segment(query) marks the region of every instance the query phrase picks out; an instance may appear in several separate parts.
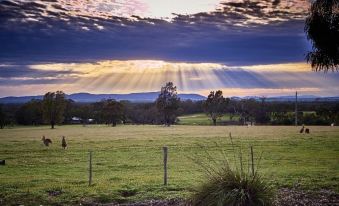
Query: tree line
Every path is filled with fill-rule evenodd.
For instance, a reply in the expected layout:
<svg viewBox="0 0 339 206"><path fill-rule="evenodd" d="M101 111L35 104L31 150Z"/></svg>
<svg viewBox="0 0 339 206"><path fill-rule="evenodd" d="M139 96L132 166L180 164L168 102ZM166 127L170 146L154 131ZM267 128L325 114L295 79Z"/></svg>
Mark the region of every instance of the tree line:
<svg viewBox="0 0 339 206"><path fill-rule="evenodd" d="M113 99L104 99L98 102L92 103L79 103L65 98L65 94L61 91L46 93L42 100L33 99L27 103L21 104L10 104L0 105L0 127L2 128L7 125L38 125L49 124L53 129L55 125L64 124L73 124L73 117L78 117L82 124L94 123L115 126L118 124L162 124L168 126L172 124L178 123L178 116L183 115L201 113L205 113L212 122L213 125L222 124L252 124L293 125L295 116L294 109L294 102L268 102L264 97L259 100L255 99L236 99L223 97L222 91L211 91L204 101L180 100L177 94L177 89L171 81L162 87L159 95L155 102L143 103L139 103L127 101L117 101ZM298 112L298 119L300 124L315 125L328 125L339 122L339 102L299 102L298 107L300 112ZM229 115L229 121L225 122L221 121L221 117L225 115Z"/></svg>

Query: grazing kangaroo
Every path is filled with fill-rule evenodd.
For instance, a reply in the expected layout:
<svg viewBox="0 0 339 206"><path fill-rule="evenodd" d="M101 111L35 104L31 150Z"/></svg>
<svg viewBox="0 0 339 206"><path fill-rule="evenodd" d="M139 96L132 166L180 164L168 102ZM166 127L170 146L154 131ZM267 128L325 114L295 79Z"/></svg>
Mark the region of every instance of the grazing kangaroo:
<svg viewBox="0 0 339 206"><path fill-rule="evenodd" d="M65 141L65 136L62 136L62 147L64 150L67 146L66 139Z"/></svg>
<svg viewBox="0 0 339 206"><path fill-rule="evenodd" d="M305 128L304 129L304 125L303 124L301 131L300 129L300 133L303 133Z"/></svg>
<svg viewBox="0 0 339 206"><path fill-rule="evenodd" d="M306 134L309 134L310 133L310 129L308 128L306 128L305 131Z"/></svg>
<svg viewBox="0 0 339 206"><path fill-rule="evenodd" d="M48 147L50 143L51 144L52 143L51 139L47 138L47 140L44 135L42 138L42 142L43 140L44 145Z"/></svg>

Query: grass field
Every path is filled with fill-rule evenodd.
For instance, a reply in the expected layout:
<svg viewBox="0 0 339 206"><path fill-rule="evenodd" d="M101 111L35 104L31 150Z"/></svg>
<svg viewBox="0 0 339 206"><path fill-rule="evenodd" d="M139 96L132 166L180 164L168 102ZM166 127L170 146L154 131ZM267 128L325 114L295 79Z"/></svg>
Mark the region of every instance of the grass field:
<svg viewBox="0 0 339 206"><path fill-rule="evenodd" d="M203 113L196 113L198 114L194 114L181 116L178 117L179 121L178 124L181 125L213 125L213 123L210 117ZM220 124L220 122L230 121L230 117L229 115L225 115L222 117L217 119L217 124ZM239 117L238 116L234 116L232 120L234 121L238 121Z"/></svg>
<svg viewBox="0 0 339 206"><path fill-rule="evenodd" d="M231 131L236 147L247 153L249 145L253 145L256 159L263 152L260 168L261 174L277 188L298 185L303 188L316 190L328 188L339 192L339 127L310 127L311 134L299 134L297 127L273 126L257 126L253 127L237 126L194 126L178 125L167 127L146 125L142 126L131 125L114 127L95 125L85 127L79 125L75 126L59 126L53 130L46 127L18 127L0 130L0 159L6 159L6 166L0 166L0 206L13 203L29 205L46 204L73 204L97 202L119 202L178 197L187 197L195 186L204 180L203 173L191 159L199 154L203 156L205 150L217 159L220 159L219 147L214 144L218 142L226 151L231 162L234 154L228 136ZM169 186L162 186L162 148L166 144L169 148ZM93 150L93 186L88 186L88 150ZM52 146L47 148L42 145L41 138L42 134L53 140ZM68 141L69 149L61 150L61 135L65 135ZM198 144L204 145L205 149L201 149Z"/></svg>

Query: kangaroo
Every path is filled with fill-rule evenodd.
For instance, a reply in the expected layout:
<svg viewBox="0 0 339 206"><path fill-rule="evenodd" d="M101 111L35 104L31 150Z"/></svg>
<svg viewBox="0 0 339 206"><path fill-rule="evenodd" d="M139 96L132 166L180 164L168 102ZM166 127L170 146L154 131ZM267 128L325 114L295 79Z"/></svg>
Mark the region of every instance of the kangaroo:
<svg viewBox="0 0 339 206"><path fill-rule="evenodd" d="M44 145L48 147L50 143L51 144L52 143L51 139L47 138L47 140L44 135L42 138L42 142L43 140Z"/></svg>
<svg viewBox="0 0 339 206"><path fill-rule="evenodd" d="M301 131L300 129L300 133L303 133L305 128L304 129L304 125L303 124Z"/></svg>
<svg viewBox="0 0 339 206"><path fill-rule="evenodd" d="M310 129L308 128L306 128L305 131L306 134L309 134L310 133Z"/></svg>
<svg viewBox="0 0 339 206"><path fill-rule="evenodd" d="M64 150L67 146L66 139L65 141L65 136L62 136L62 147Z"/></svg>

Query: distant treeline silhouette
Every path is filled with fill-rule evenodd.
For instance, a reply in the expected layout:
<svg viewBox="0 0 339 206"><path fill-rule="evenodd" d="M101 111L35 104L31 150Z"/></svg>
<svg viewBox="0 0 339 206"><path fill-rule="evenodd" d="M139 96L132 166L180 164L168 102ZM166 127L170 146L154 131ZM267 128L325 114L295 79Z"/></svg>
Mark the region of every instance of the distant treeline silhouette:
<svg viewBox="0 0 339 206"><path fill-rule="evenodd" d="M207 113L206 119L215 119L215 124L226 124L220 121L220 117L226 114L233 118L233 123L242 124L249 122L254 122L258 124L283 125L294 125L294 102L268 102L263 99L260 101L253 99L248 99L240 100L225 98L225 105L219 105L216 109L206 107L207 101L177 100L175 107L167 116L165 121L163 112L157 108L157 102L149 103L138 103L126 101L104 100L94 103L78 103L71 100L65 100L64 109L61 116L53 120L55 124L70 124L74 123L87 124L106 124L114 126L118 124L172 124L178 121L177 116L190 114L203 113ZM37 125L50 124L51 118L44 115L44 104L43 100L32 100L24 104L8 104L0 105L0 119L1 127L8 125ZM299 124L312 125L329 125L333 123L337 124L339 120L339 102L301 102L297 104L299 109L298 118Z"/></svg>
<svg viewBox="0 0 339 206"><path fill-rule="evenodd" d="M41 101L34 99L24 104L12 104L0 105L0 125L2 129L6 125L38 125L49 124L53 130L55 124L106 124L114 127L118 124L162 124L168 126L179 122L178 116L189 114L205 113L207 118L212 120L213 125L222 124L236 124L241 125L250 124L293 125L295 120L295 102L268 102L265 97L258 99L235 99L224 97L221 90L211 92L204 101L181 100L177 95L177 88L172 82L168 82L161 88L161 92L155 102L151 103L138 103L127 101L117 101L113 99L104 99L98 102L92 103L78 103L65 98L65 94L61 91L46 93ZM297 115L299 124L314 125L336 125L339 121L339 102L315 102L300 102L298 106L299 110ZM226 113L229 117L229 121L225 122L219 121Z"/></svg>

